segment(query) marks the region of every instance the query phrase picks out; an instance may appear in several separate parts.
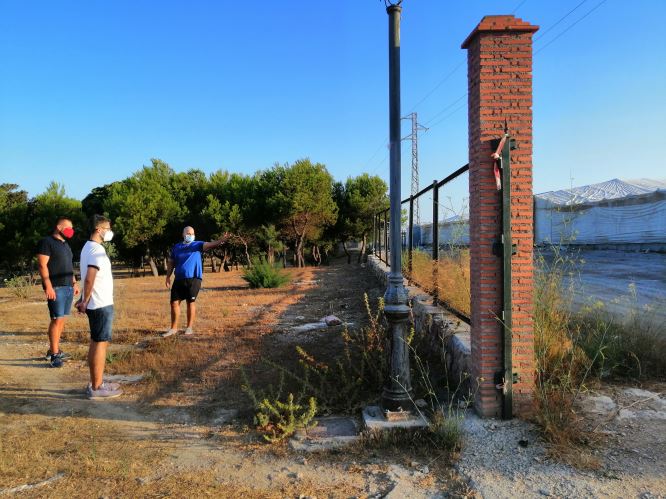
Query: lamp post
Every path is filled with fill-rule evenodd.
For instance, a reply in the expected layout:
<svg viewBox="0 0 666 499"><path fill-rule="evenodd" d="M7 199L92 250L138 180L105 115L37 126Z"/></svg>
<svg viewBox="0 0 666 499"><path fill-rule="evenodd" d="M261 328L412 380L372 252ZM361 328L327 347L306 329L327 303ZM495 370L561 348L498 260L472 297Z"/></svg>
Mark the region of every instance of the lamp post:
<svg viewBox="0 0 666 499"><path fill-rule="evenodd" d="M400 80L400 20L401 12L400 1L394 4L387 1L386 8L389 18L389 103L390 157L390 270L387 289L385 293L385 306L384 310L389 326L390 348L390 358L389 377L383 389L381 404L384 410L412 409L409 349L405 339L409 318L408 295L403 283L403 276L401 270L401 144Z"/></svg>

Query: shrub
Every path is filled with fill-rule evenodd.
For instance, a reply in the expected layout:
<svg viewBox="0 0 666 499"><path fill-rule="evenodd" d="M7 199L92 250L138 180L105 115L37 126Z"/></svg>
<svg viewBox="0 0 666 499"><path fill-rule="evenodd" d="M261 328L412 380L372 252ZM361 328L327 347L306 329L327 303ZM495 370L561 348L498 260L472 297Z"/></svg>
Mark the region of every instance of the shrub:
<svg viewBox="0 0 666 499"><path fill-rule="evenodd" d="M12 294L16 297L23 300L28 299L31 293L31 290L34 283L30 276L23 275L19 275L5 280L5 284Z"/></svg>
<svg viewBox="0 0 666 499"><path fill-rule="evenodd" d="M245 281L249 283L250 288L276 288L285 284L289 281L289 277L282 272L275 266L262 259L254 260L250 268L244 270L242 277Z"/></svg>
<svg viewBox="0 0 666 499"><path fill-rule="evenodd" d="M575 257L564 255L556 251L551 263L542 254L538 255L538 263L535 275L534 316L535 350L537 376L536 381L536 394L537 409L535 416L542 429L545 439L557 446L565 447L582 443L581 435L580 420L574 408L576 399L585 388L585 384L593 364L589 356L581 347L582 339L581 330L575 325L571 312L572 306L571 299L574 293L575 280L570 278L575 272L577 263ZM570 289L562 289L568 278Z"/></svg>
<svg viewBox="0 0 666 499"><path fill-rule="evenodd" d="M251 399L256 410L254 422L265 440L272 443L281 441L291 436L299 428L307 429L316 425L313 420L317 412L317 405L315 397L309 397L306 405L302 404L303 393L299 394L295 403L294 393L289 392L285 402L281 401L284 384L284 373L280 373L278 387L274 390L271 384L265 392L259 392L252 387L245 372L241 369L241 375L243 379L242 389Z"/></svg>

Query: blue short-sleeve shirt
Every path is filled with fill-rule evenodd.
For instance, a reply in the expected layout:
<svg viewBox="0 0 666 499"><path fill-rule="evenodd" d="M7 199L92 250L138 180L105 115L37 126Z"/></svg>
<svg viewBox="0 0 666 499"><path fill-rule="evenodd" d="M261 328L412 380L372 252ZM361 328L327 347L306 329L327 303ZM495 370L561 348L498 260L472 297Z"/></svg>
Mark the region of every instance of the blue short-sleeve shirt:
<svg viewBox="0 0 666 499"><path fill-rule="evenodd" d="M202 279L202 253L204 245L204 241L194 241L190 243L181 242L174 245L171 253L171 257L174 262L176 280L183 279L191 279L193 278Z"/></svg>

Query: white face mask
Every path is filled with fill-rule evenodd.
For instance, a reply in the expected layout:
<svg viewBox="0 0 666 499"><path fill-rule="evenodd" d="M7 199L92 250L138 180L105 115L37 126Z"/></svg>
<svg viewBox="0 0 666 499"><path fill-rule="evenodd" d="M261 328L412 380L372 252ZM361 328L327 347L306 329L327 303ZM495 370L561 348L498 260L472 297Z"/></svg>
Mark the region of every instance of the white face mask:
<svg viewBox="0 0 666 499"><path fill-rule="evenodd" d="M112 230L109 230L104 233L103 240L105 242L110 242L113 238L114 234Z"/></svg>
<svg viewBox="0 0 666 499"><path fill-rule="evenodd" d="M192 234L188 234L184 236L184 242L186 243L190 243L194 241L195 240L195 236Z"/></svg>

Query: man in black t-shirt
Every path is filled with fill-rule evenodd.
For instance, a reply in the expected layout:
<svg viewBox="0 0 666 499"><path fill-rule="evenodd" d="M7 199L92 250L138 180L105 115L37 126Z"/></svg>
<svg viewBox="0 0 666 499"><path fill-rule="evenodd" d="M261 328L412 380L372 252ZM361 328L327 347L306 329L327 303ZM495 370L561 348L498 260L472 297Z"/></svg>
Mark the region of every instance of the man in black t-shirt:
<svg viewBox="0 0 666 499"><path fill-rule="evenodd" d="M39 241L37 248L38 267L47 301L51 321L49 325L48 332L50 346L46 356L52 367L62 367L66 354L60 350L59 345L61 335L64 329L65 319L70 314L73 297L79 295L80 291L74 275L72 259L73 255L71 249L66 240L72 237L74 232L71 220L65 217L58 217L53 233Z"/></svg>

